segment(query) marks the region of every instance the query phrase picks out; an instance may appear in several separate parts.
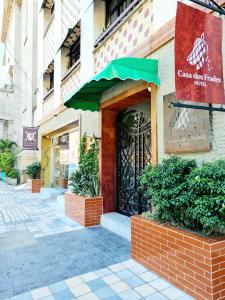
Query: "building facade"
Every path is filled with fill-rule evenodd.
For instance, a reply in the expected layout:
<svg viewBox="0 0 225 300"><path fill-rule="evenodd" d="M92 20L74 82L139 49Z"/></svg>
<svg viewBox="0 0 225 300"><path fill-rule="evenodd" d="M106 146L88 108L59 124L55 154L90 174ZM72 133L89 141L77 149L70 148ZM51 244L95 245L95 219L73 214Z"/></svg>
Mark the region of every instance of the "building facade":
<svg viewBox="0 0 225 300"><path fill-rule="evenodd" d="M18 156L17 163L17 168L19 169L21 182L26 180L25 170L27 165L35 160L36 156L36 151L22 149L22 143L23 127L26 126L30 127L34 126L36 105L37 73L37 26L37 1L31 1L5 0L3 4L2 30L1 35L1 40L5 47L3 59L3 66L5 75L5 83L1 91L1 104L0 111L1 117L0 126L1 138L9 138L15 141L21 150Z"/></svg>
<svg viewBox="0 0 225 300"><path fill-rule="evenodd" d="M174 45L175 27L175 18L177 1L152 1L148 0L136 1L83 1L81 7L81 82L85 83L79 90L76 86L64 105L75 108L83 106L87 109L99 111L101 119L101 141L100 180L101 194L104 198L104 212L118 211L128 215L136 214L148 209L148 205L138 191L138 176L146 164L150 162L154 164L171 154L175 153L183 157L196 159L199 163L225 157L225 134L221 129L224 125L224 117L222 112L205 112L183 108L173 108L171 102L175 101ZM153 82L149 84L145 81L134 79L133 71L128 70L127 63L113 60L127 57L136 58L143 58L158 62L158 77L160 81L159 85ZM122 64L129 75L118 83L114 70L118 70L118 64ZM107 85L102 76L110 70L112 76L107 78L112 84ZM89 77L97 75L94 81L84 81L85 74ZM103 91L98 93L98 101L96 94L96 89ZM216 1L222 6L224 1ZM101 78L99 85L95 84ZM97 100L99 107L95 106ZM206 13L211 13L208 9ZM192 5L189 1L185 1ZM90 92L92 88L94 92Z"/></svg>

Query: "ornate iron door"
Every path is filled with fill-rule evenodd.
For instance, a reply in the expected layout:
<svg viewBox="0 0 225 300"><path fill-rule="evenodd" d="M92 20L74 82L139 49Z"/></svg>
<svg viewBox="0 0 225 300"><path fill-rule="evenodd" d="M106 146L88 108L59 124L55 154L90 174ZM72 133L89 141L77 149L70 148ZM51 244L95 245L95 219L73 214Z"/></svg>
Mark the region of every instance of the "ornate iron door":
<svg viewBox="0 0 225 300"><path fill-rule="evenodd" d="M138 112L133 110L133 111L119 113L117 121L117 194L117 208L118 212L129 216L142 213L150 208L150 203L143 196L140 190L139 176L146 165L150 163L151 155L150 151L151 141L151 127L149 118L145 118L143 112Z"/></svg>

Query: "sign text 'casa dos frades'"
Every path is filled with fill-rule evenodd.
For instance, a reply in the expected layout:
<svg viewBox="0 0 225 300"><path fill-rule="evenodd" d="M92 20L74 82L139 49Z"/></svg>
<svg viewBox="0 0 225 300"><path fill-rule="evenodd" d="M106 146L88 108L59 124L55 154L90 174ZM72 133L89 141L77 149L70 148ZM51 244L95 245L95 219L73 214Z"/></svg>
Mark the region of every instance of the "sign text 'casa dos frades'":
<svg viewBox="0 0 225 300"><path fill-rule="evenodd" d="M175 44L175 72L176 94L176 99L189 100L189 101L209 103L218 103L225 104L223 74L222 51L222 20L218 17L213 16L191 7L182 3L178 2L176 21Z"/></svg>

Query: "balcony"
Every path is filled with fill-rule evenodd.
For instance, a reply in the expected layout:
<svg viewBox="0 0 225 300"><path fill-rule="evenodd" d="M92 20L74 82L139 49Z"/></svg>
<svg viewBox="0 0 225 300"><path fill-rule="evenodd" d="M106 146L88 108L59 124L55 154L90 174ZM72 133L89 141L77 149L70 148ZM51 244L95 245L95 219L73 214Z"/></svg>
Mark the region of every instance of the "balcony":
<svg viewBox="0 0 225 300"><path fill-rule="evenodd" d="M141 44L144 40L148 38L152 32L153 10L152 5L152 1L146 0L140 1L134 1L133 5L132 5L119 16L117 20L104 32L100 36L96 41L95 45L96 47L94 51L95 65L95 72L97 73L104 68L107 63L113 59L126 56L136 47Z"/></svg>
<svg viewBox="0 0 225 300"><path fill-rule="evenodd" d="M65 100L68 95L72 92L79 88L80 84L80 61L79 61L73 66L63 75L61 85L61 94L62 102L64 103Z"/></svg>
<svg viewBox="0 0 225 300"><path fill-rule="evenodd" d="M43 116L41 117L44 117L50 114L54 109L54 89L51 89L45 96L43 100Z"/></svg>

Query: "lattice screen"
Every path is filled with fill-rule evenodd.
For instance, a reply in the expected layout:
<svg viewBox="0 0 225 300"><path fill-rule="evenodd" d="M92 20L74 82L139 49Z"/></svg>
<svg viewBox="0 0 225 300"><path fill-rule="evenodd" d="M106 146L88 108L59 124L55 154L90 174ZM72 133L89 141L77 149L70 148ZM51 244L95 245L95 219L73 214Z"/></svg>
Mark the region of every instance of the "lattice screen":
<svg viewBox="0 0 225 300"><path fill-rule="evenodd" d="M54 107L54 93L51 93L48 97L48 98L44 100L43 105L43 117L48 115L53 111Z"/></svg>
<svg viewBox="0 0 225 300"><path fill-rule="evenodd" d="M62 42L65 37L69 28L73 28L80 19L80 0L62 0L62 29L61 36Z"/></svg>
<svg viewBox="0 0 225 300"><path fill-rule="evenodd" d="M106 41L101 44L98 48L95 53L95 72L99 72L110 60L125 56L129 52L133 49L143 41L150 36L152 28L153 17L152 8L152 1L147 1L132 15L128 18L126 22Z"/></svg>
<svg viewBox="0 0 225 300"><path fill-rule="evenodd" d="M64 81L63 81L62 85L61 92L62 101L64 102L66 98L69 94L77 89L80 85L80 66L77 66L77 67L71 75Z"/></svg>

